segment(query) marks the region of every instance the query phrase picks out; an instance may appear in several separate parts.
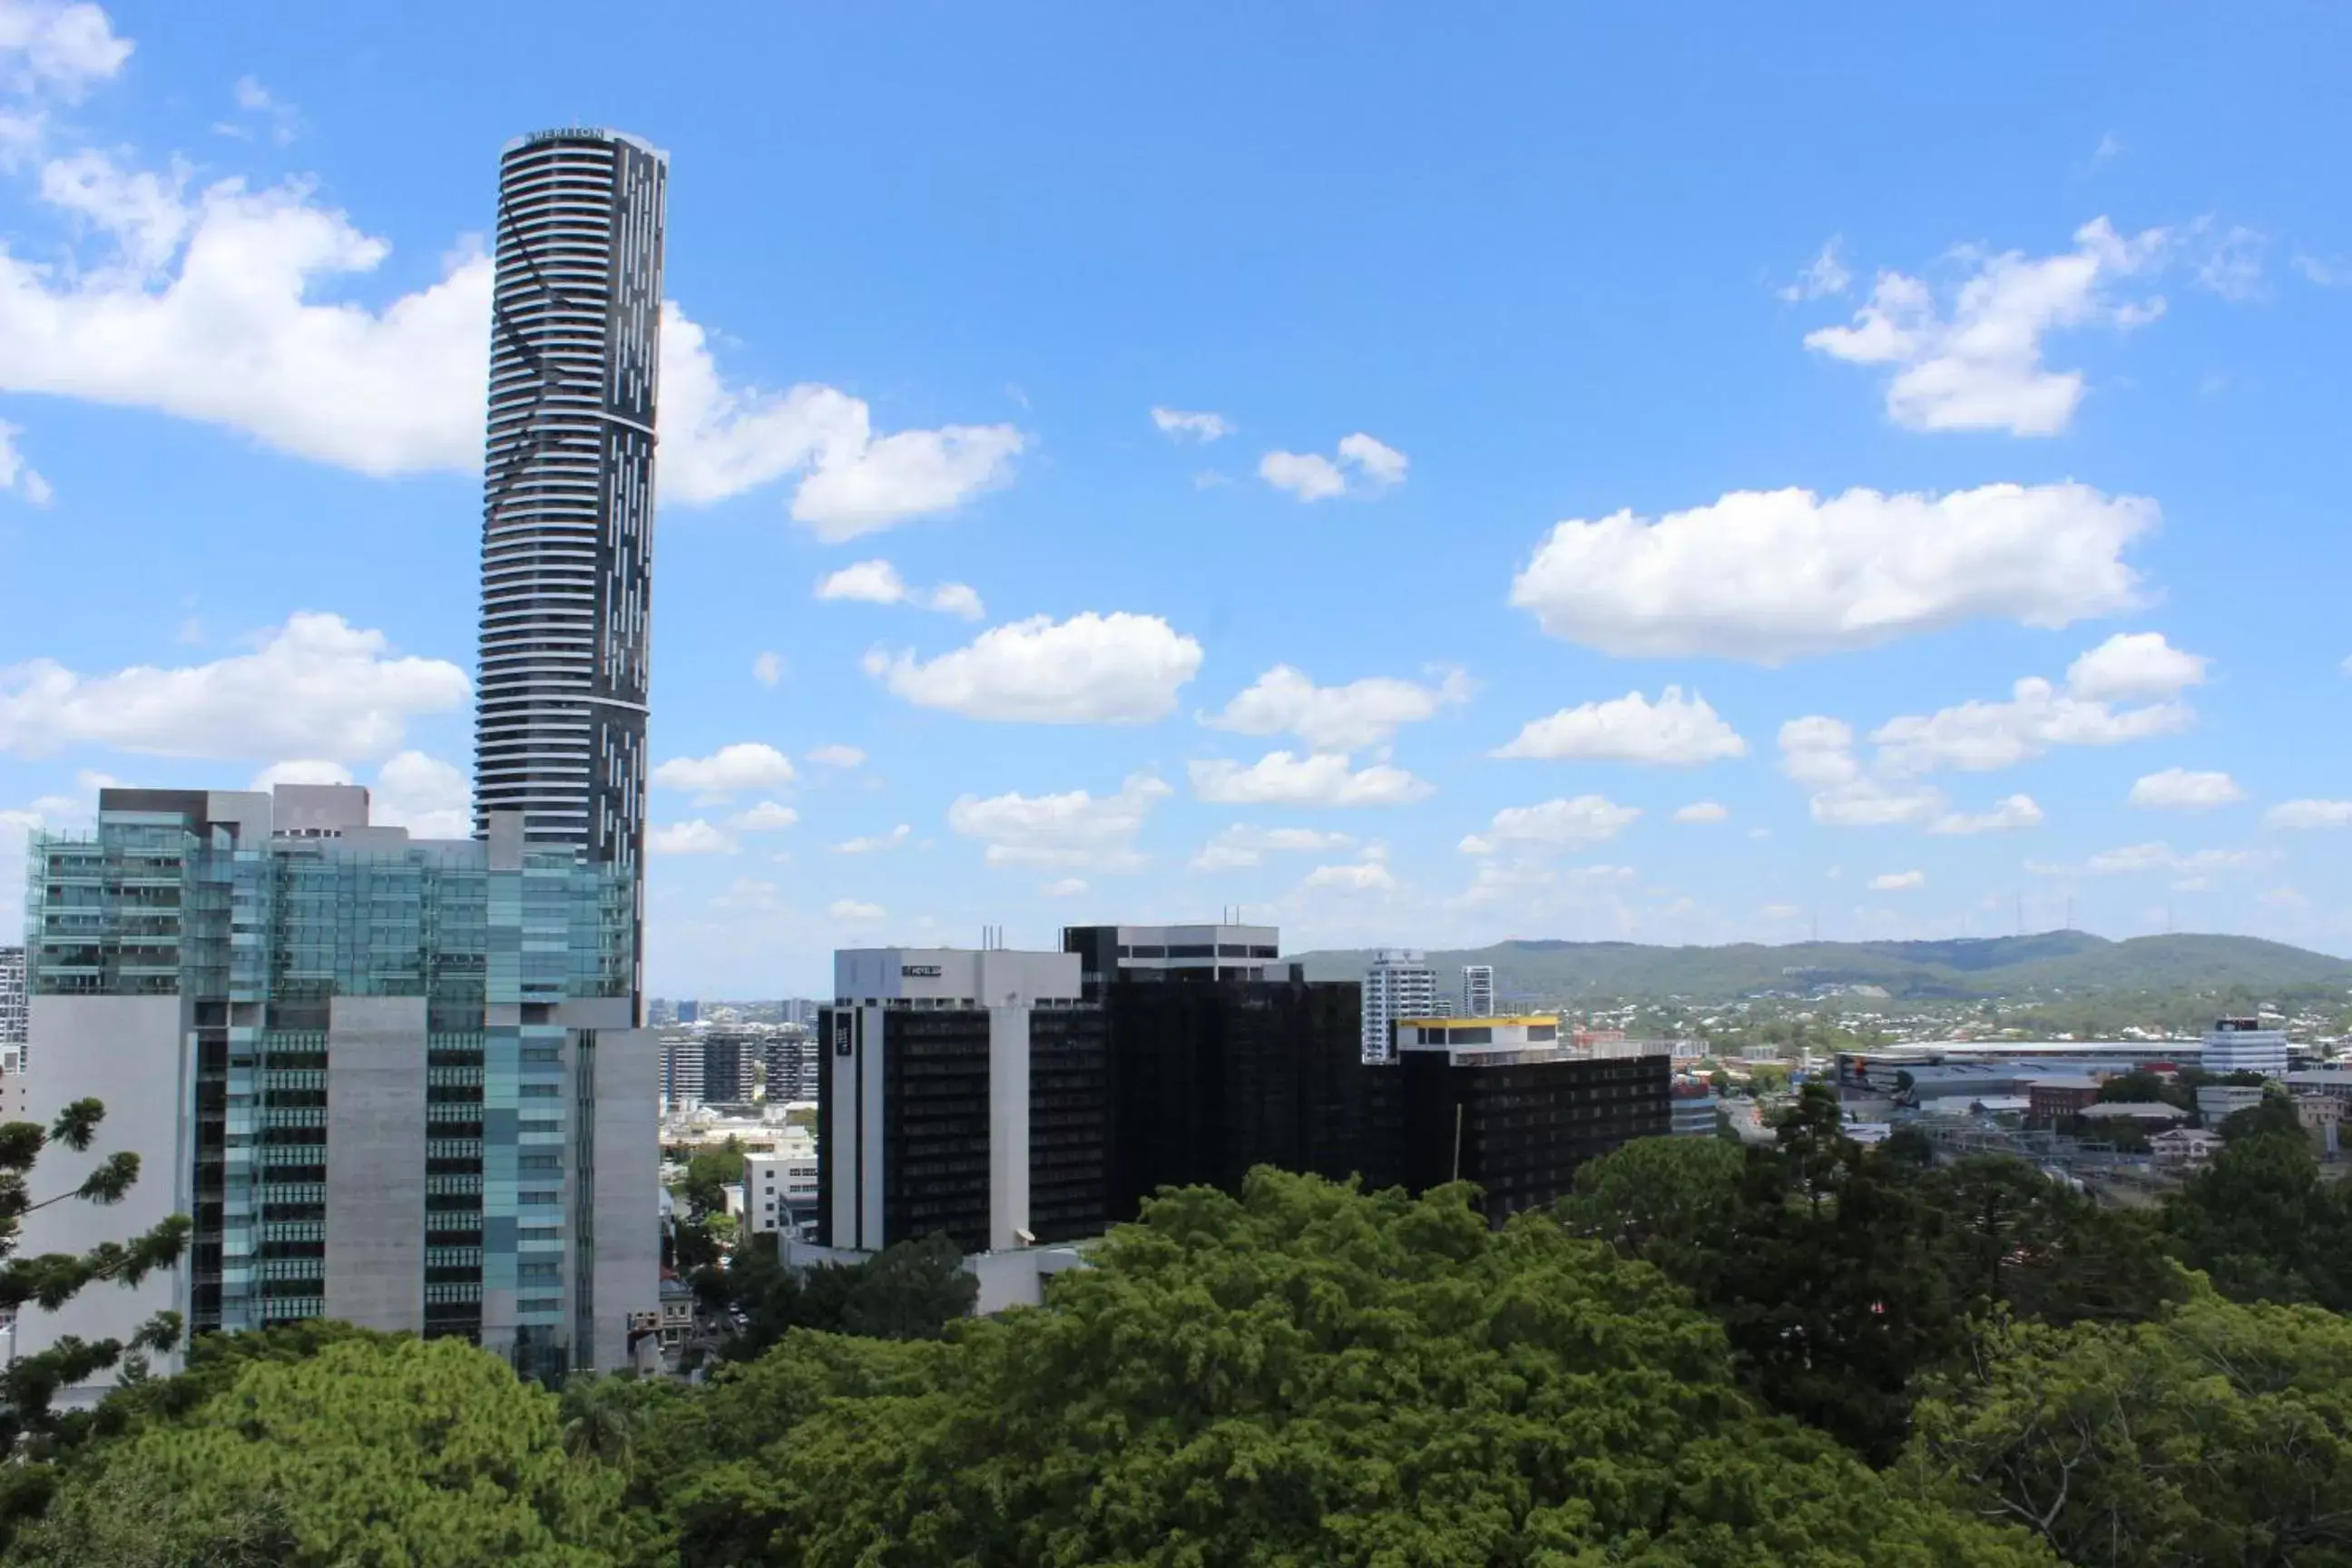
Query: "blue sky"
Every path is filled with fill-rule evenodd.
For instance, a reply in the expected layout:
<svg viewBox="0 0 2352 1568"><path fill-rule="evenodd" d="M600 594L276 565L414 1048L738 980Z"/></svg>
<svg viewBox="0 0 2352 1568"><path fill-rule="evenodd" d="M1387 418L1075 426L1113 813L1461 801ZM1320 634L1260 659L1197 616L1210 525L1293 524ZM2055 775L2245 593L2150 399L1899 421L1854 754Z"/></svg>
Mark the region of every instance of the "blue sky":
<svg viewBox="0 0 2352 1568"><path fill-rule="evenodd" d="M99 780L240 787L258 776L354 777L422 829L460 819L469 740L488 227L499 145L548 124L607 123L672 155L656 609L651 988L672 994L821 993L837 943L1052 938L1065 921L1197 918L1239 905L1299 946L1553 936L1675 942L1994 933L2026 926L2241 931L2352 953L2341 457L2352 353L2352 216L2340 199L2352 19L2336 7L1982 6L1963 27L1856 6L1609 15L1590 7L698 6L686 21L620 5L0 5L0 875L16 880L18 829L85 821Z"/></svg>

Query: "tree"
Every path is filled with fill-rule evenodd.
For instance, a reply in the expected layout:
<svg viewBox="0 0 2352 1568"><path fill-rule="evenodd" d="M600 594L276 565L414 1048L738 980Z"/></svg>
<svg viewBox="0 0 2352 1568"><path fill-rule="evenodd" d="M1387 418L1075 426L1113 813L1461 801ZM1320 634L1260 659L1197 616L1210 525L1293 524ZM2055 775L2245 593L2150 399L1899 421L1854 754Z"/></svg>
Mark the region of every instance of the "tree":
<svg viewBox="0 0 2352 1568"><path fill-rule="evenodd" d="M2352 1202L2342 1184L2323 1183L2307 1139L2298 1125L2294 1131L2264 1133L2229 1141L2209 1167L2192 1176L2164 1206L2163 1225L2175 1256L2189 1267L2206 1272L2221 1293L2235 1300L2309 1301L2336 1311L2352 1310Z"/></svg>
<svg viewBox="0 0 2352 1568"><path fill-rule="evenodd" d="M798 1271L781 1263L772 1237L752 1235L734 1250L724 1268L708 1268L695 1275L694 1285L707 1306L730 1315L740 1314L741 1325L720 1349L725 1359L744 1360L758 1356L795 1329L895 1340L938 1339L950 1324L968 1317L977 1298L978 1279L962 1268L962 1253L943 1233L893 1245L872 1258L855 1264L820 1263Z"/></svg>
<svg viewBox="0 0 2352 1568"><path fill-rule="evenodd" d="M105 1206L120 1202L135 1185L142 1166L138 1153L120 1151L100 1163L75 1187L37 1202L31 1197L30 1178L39 1157L56 1144L73 1153L86 1153L105 1115L100 1101L86 1098L66 1107L47 1131L30 1121L0 1124L0 1307L15 1312L32 1303L56 1313L90 1284L105 1283L135 1288L153 1270L175 1264L186 1246L191 1222L176 1215L127 1243L102 1243L83 1253L17 1257L16 1244L25 1215L72 1199ZM119 1364L131 1380L145 1374L147 1352L166 1352L178 1342L182 1325L177 1312L160 1311L126 1342L109 1339L89 1342L68 1334L36 1354L14 1357L0 1377L0 1455L27 1434L46 1434L55 1426L50 1406L57 1390Z"/></svg>
<svg viewBox="0 0 2352 1568"><path fill-rule="evenodd" d="M730 1136L720 1147L699 1149L689 1157L686 1175L677 1191L688 1205L689 1218L698 1221L727 1214L726 1186L743 1182L747 1161L740 1138Z"/></svg>
<svg viewBox="0 0 2352 1568"><path fill-rule="evenodd" d="M2339 1567L2352 1559L2352 1321L2314 1309L2231 1304L2205 1291L2151 1323L1995 1324L1967 1369L1930 1384L1898 1478L1907 1494L2030 1528L2071 1563L2160 1568L2228 1563Z"/></svg>
<svg viewBox="0 0 2352 1568"><path fill-rule="evenodd" d="M2277 1135L2301 1141L2308 1136L2294 1102L2282 1089L2266 1086L2264 1096L2258 1104L2234 1112L2224 1118L2217 1131L2225 1141L2241 1142L2266 1135Z"/></svg>
<svg viewBox="0 0 2352 1568"><path fill-rule="evenodd" d="M2136 1212L2108 1209L2022 1161L1998 1155L1975 1155L1919 1177L1920 1198L1937 1215L1943 1240L1937 1256L1959 1310L1981 1318L1998 1312L2065 1324L2085 1320L2136 1321L2149 1318L2187 1293L2188 1281L2162 1250L2160 1236L2147 1219Z"/></svg>
<svg viewBox="0 0 2352 1568"><path fill-rule="evenodd" d="M67 1463L47 1517L22 1534L10 1561L46 1565L206 1561L200 1556L136 1556L142 1540L254 1542L256 1555L215 1559L320 1568L350 1563L454 1568L491 1562L550 1568L610 1568L661 1561L659 1529L622 1508L623 1474L597 1459L565 1456L555 1396L520 1380L503 1362L453 1339L421 1342L404 1336L353 1335L303 1359L247 1359L226 1386L186 1411L157 1411L122 1440L95 1446ZM117 1512L121 1499L151 1499L142 1511Z"/></svg>
<svg viewBox="0 0 2352 1568"><path fill-rule="evenodd" d="M698 1564L905 1563L1604 1563L1714 1565L1821 1563L2047 1563L2030 1540L1896 1493L1821 1436L1759 1414L1736 1387L1723 1334L1655 1270L1529 1213L1491 1231L1459 1184L1413 1198L1258 1169L1237 1199L1203 1187L1164 1193L1102 1243L1091 1267L1055 1277L1046 1308L957 1326L944 1341L888 1343L796 1331L755 1363L726 1368L652 1440L670 1459L660 1479L682 1560Z"/></svg>
<svg viewBox="0 0 2352 1568"><path fill-rule="evenodd" d="M1747 1163L1738 1146L1720 1140L1670 1137L1639 1139L1577 1168L1572 1192L1557 1205L1556 1214L1571 1234L1608 1243L1628 1257L1646 1257L1678 1273L1667 1257L1697 1243L1733 1195Z"/></svg>

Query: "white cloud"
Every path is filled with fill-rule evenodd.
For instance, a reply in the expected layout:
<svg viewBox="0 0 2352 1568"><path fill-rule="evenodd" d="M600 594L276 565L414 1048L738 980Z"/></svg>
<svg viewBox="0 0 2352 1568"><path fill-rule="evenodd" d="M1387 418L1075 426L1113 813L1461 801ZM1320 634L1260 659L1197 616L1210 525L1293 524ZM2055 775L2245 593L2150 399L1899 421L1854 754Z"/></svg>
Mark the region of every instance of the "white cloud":
<svg viewBox="0 0 2352 1568"><path fill-rule="evenodd" d="M1444 707L1466 701L1471 684L1462 671L1447 671L1433 687L1392 678L1366 678L1340 686L1317 687L1308 676L1290 667L1277 665L1233 699L1221 714L1201 716L1200 721L1211 727L1251 735L1294 734L1317 752L1349 752L1391 740L1400 725L1429 720Z"/></svg>
<svg viewBox="0 0 2352 1568"><path fill-rule="evenodd" d="M301 759L275 763L265 768L251 780L247 788L255 792L268 792L281 784L311 785L349 785L354 782L352 771L341 763L325 760Z"/></svg>
<svg viewBox="0 0 2352 1568"><path fill-rule="evenodd" d="M1811 262L1790 282L1778 290L1778 297L1787 302L1795 303L1843 294L1851 282L1851 274L1841 258L1842 237L1832 237Z"/></svg>
<svg viewBox="0 0 2352 1568"><path fill-rule="evenodd" d="M1203 657L1200 644L1157 616L1086 612L1058 623L1045 616L990 629L967 647L921 662L911 652L867 654L864 668L903 700L981 720L1047 723L1136 724L1159 720L1175 708L1178 689L1196 675Z"/></svg>
<svg viewBox="0 0 2352 1568"><path fill-rule="evenodd" d="M2265 816L2266 823L2273 827L2297 830L2352 827L2352 800L2338 800L2306 798L2289 801L2272 807Z"/></svg>
<svg viewBox="0 0 2352 1568"><path fill-rule="evenodd" d="M1396 887L1396 880L1385 864L1378 861L1364 861L1352 864L1318 866L1309 871L1301 884L1306 889L1336 888L1358 891L1387 890Z"/></svg>
<svg viewBox="0 0 2352 1568"><path fill-rule="evenodd" d="M2205 219L2197 224L2196 240L2200 250L2194 277L2200 286L2227 300L2240 302L2259 297L2263 291L2263 263L2267 242L2263 233L2242 225L2223 229Z"/></svg>
<svg viewBox="0 0 2352 1568"><path fill-rule="evenodd" d="M886 919L888 911L878 904L848 899L835 900L827 906L827 913L834 921L849 925L871 925Z"/></svg>
<svg viewBox="0 0 2352 1568"><path fill-rule="evenodd" d="M1366 434L1358 431L1339 441L1337 461L1322 456L1277 450L1265 454L1256 470L1263 480L1303 501L1310 502L1352 493L1371 493L1403 482L1410 461L1404 454Z"/></svg>
<svg viewBox="0 0 2352 1568"><path fill-rule="evenodd" d="M1699 801L1680 807L1672 814L1673 820L1680 823L1704 825L1720 824L1729 819L1729 809L1715 801Z"/></svg>
<svg viewBox="0 0 2352 1568"><path fill-rule="evenodd" d="M2020 436L2047 436L2064 431L2084 393L2081 371L2053 372L2042 363L2043 337L2053 331L2089 324L2128 329L2156 318L2164 309L2161 298L2118 303L2109 293L2114 281L2160 267L2169 238L2160 228L2126 238L2101 217L2077 229L2074 251L2031 260L2019 252L1967 254L1974 269L1952 294L1948 315L1929 283L1901 272L1881 271L1871 296L1848 326L1824 327L1806 335L1805 346L1846 363L1895 367L1885 398L1889 417L1907 428L1928 431L2000 429Z"/></svg>
<svg viewBox="0 0 2352 1568"><path fill-rule="evenodd" d="M886 834L856 837L835 844L832 847L835 852L845 854L863 854L881 852L903 847L910 840L913 829L909 824L899 824Z"/></svg>
<svg viewBox="0 0 2352 1568"><path fill-rule="evenodd" d="M110 235L127 265L57 268L0 253L0 387L149 409L241 431L280 451L378 477L425 471L478 472L481 458L493 262L476 248L460 251L436 283L377 308L319 299L379 269L391 249L297 182L257 190L231 178L189 196L163 175L121 169L103 154L87 152L51 166L43 195ZM1007 479L1025 440L1012 426L955 426L876 435L866 403L830 387L805 384L777 394L723 379L702 328L670 303L662 312L661 486L665 502L704 505L797 476L791 514L828 542L844 540L955 508Z"/></svg>
<svg viewBox="0 0 2352 1568"><path fill-rule="evenodd" d="M730 816L727 822L728 827L741 832L761 832L781 830L793 826L799 819L799 813L792 807L772 801L762 801L744 811Z"/></svg>
<svg viewBox="0 0 2352 1568"><path fill-rule="evenodd" d="M735 841L720 829L705 820L693 819L677 824L651 826L646 833L646 847L650 853L665 855L730 854L738 848Z"/></svg>
<svg viewBox="0 0 2352 1568"><path fill-rule="evenodd" d="M372 818L380 824L407 827L413 837L430 839L464 839L472 836L473 823L471 784L466 773L457 766L412 749L399 753L383 763L371 790Z"/></svg>
<svg viewBox="0 0 2352 1568"><path fill-rule="evenodd" d="M1946 767L1981 772L2009 766L2060 746L2112 745L2179 731L2193 723L2194 713L2182 703L2168 702L2121 710L2062 690L2045 679L2028 677L2014 682L2010 701L1973 700L1930 715L1895 717L1872 733L1883 764L1915 774Z"/></svg>
<svg viewBox="0 0 2352 1568"><path fill-rule="evenodd" d="M806 753L806 761L818 765L846 770L859 767L866 759L866 753L856 746L835 743L818 746Z"/></svg>
<svg viewBox="0 0 2352 1568"><path fill-rule="evenodd" d="M2183 810L2200 810L2240 803L2246 798L2244 790L2225 772L2193 772L2176 767L2138 778L2128 794L2126 804L2133 807Z"/></svg>
<svg viewBox="0 0 2352 1568"><path fill-rule="evenodd" d="M789 760L778 749L762 742L740 742L727 745L705 758L677 757L658 764L650 774L651 783L657 786L695 792L698 804L717 804L741 791L777 788L792 783L796 774Z"/></svg>
<svg viewBox="0 0 2352 1568"><path fill-rule="evenodd" d="M964 584L949 583L931 589L910 588L889 561L878 559L857 563L831 574L818 584L815 596L821 600L846 600L885 605L905 604L976 620L985 616L979 594Z"/></svg>
<svg viewBox="0 0 2352 1568"><path fill-rule="evenodd" d="M1464 853L1485 855L1493 853L1498 845L1533 846L1550 848L1597 844L1609 840L1643 815L1640 808L1618 805L1599 795L1588 795L1572 798L1558 798L1531 806L1505 808L1496 814L1486 833L1465 837L1459 847Z"/></svg>
<svg viewBox="0 0 2352 1568"><path fill-rule="evenodd" d="M1852 489L1826 500L1805 489L1730 492L1713 503L1650 521L1630 512L1559 522L1512 583L1511 604L1533 612L1546 631L1561 639L1622 657L1718 656L1770 664L1803 656L1860 648L1985 617L2050 629L2127 609L2141 602L2140 578L2121 552L2158 521L2156 503L2067 483L2036 486L1997 484L1936 496Z"/></svg>
<svg viewBox="0 0 2352 1568"><path fill-rule="evenodd" d="M1177 440L1190 439L1203 443L1212 442L1234 433L1237 427L1219 413L1203 411L1191 412L1156 406L1150 411L1153 423L1160 432Z"/></svg>
<svg viewBox="0 0 2352 1568"><path fill-rule="evenodd" d="M1205 802L1233 805L1276 805L1326 807L1406 805L1430 796L1434 787L1404 770L1382 763L1352 772L1348 755L1337 752L1296 755L1287 751L1274 751L1247 766L1229 760L1195 760L1187 765L1194 796Z"/></svg>
<svg viewBox="0 0 2352 1568"><path fill-rule="evenodd" d="M1561 868L1523 858L1507 861L1489 859L1480 862L1469 887L1451 902L1466 910L1505 903L1522 914L1534 910L1588 910L1597 898L1615 908L1614 891L1636 877L1633 868L1614 865L1591 865Z"/></svg>
<svg viewBox="0 0 2352 1568"><path fill-rule="evenodd" d="M1970 835L1979 833L2023 829L2042 826L2045 814L2031 797L2019 793L2001 799L1989 811L1980 814L1948 813L1936 817L1928 826L1928 832L1940 835Z"/></svg>
<svg viewBox="0 0 2352 1568"><path fill-rule="evenodd" d="M23 433L19 426L0 420L0 489L18 493L28 503L37 507L47 506L54 498L54 490L49 481L31 467L17 447L16 440Z"/></svg>
<svg viewBox="0 0 2352 1568"><path fill-rule="evenodd" d="M1043 886L1040 890L1043 896L1059 898L1081 895L1088 890L1089 885L1085 879L1077 878L1061 878Z"/></svg>
<svg viewBox="0 0 2352 1568"><path fill-rule="evenodd" d="M1113 872L1134 871L1145 862L1132 843L1152 808L1171 793L1168 785L1150 773L1129 774L1118 794L1097 798L1084 790L1038 796L1010 793L984 799L966 795L950 804L948 823L956 833L982 841L988 864L1001 866L1025 865Z"/></svg>
<svg viewBox="0 0 2352 1568"><path fill-rule="evenodd" d="M761 651L754 658L751 668L752 677L762 685L772 688L778 685L783 678L785 667L782 655L772 651Z"/></svg>
<svg viewBox="0 0 2352 1568"><path fill-rule="evenodd" d="M1849 826L1882 826L1923 821L1941 810L1944 801L1938 792L1904 781L1868 775L1853 754L1854 736L1852 727L1841 721L1821 716L1809 716L1784 722L1779 736L1783 773L1810 791L1810 814L1817 824Z"/></svg>
<svg viewBox="0 0 2352 1568"><path fill-rule="evenodd" d="M1762 913L1769 918L1776 920L1785 920L1797 918L1802 912L1799 906L1784 903L1775 903L1763 906Z"/></svg>
<svg viewBox="0 0 2352 1568"><path fill-rule="evenodd" d="M2209 849L2181 854L2161 841L2125 847L2090 856L2084 868L2095 874L2129 874L2160 870L2191 874L2251 867L2263 858L2258 852Z"/></svg>
<svg viewBox="0 0 2352 1568"><path fill-rule="evenodd" d="M103 676L82 676L46 658L0 668L0 747L39 755L78 742L166 756L226 758L266 756L351 760L383 756L399 748L409 718L462 707L471 689L463 670L444 660L393 657L383 633L352 626L333 614L304 611L258 638L252 651L198 666L172 668L141 666Z"/></svg>
<svg viewBox="0 0 2352 1568"><path fill-rule="evenodd" d="M1513 741L1489 753L1495 757L1620 761L1645 764L1696 764L1744 755L1748 745L1696 692L1686 699L1678 686L1667 686L1654 705L1637 690L1618 699L1582 704L1527 723Z"/></svg>
<svg viewBox="0 0 2352 1568"><path fill-rule="evenodd" d="M116 37L107 14L98 4L60 4L54 0L7 0L0 5L0 78L19 93L47 88L70 100L90 84L114 76L133 50L132 41Z"/></svg>
<svg viewBox="0 0 2352 1568"><path fill-rule="evenodd" d="M1192 869L1209 871L1261 865L1265 854L1288 852L1326 852L1347 847L1355 841L1349 834L1297 827L1266 828L1237 824L1219 832L1191 861Z"/></svg>
<svg viewBox="0 0 2352 1568"><path fill-rule="evenodd" d="M2168 697L2203 682L2210 658L2172 647L2161 633L2116 634L2078 658L2069 668L2065 683L2076 696L2095 700Z"/></svg>
<svg viewBox="0 0 2352 1568"><path fill-rule="evenodd" d="M1904 890L1916 889L1926 884L1925 873L1916 869L1903 872L1882 874L1872 879L1868 885L1870 889L1879 891Z"/></svg>

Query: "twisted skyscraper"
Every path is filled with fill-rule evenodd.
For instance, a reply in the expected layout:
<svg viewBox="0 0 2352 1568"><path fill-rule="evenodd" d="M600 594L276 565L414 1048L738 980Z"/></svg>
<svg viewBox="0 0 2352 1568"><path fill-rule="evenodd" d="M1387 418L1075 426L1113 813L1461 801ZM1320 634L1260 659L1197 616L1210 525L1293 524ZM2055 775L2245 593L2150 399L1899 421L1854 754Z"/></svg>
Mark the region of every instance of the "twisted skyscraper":
<svg viewBox="0 0 2352 1568"><path fill-rule="evenodd" d="M590 861L627 867L637 887L641 922L648 674L647 657L666 167L664 155L635 138L599 129L540 132L508 146L501 161L485 469L475 806L478 837L494 811L521 811L527 840L575 846Z"/></svg>

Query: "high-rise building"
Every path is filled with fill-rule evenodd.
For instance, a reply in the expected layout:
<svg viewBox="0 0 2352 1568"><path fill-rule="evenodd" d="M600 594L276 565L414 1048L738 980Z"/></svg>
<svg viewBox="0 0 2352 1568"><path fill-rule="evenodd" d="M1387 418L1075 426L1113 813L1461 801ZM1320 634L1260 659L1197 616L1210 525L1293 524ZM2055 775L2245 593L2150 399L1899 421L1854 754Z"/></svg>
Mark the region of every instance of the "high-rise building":
<svg viewBox="0 0 2352 1568"><path fill-rule="evenodd" d="M1431 1016L1436 1009L1436 972L1427 964L1422 952L1412 950L1384 950L1376 953L1363 984L1363 1021L1361 1053L1367 1062L1384 1062L1393 1060L1392 1025L1400 1018Z"/></svg>
<svg viewBox="0 0 2352 1568"><path fill-rule="evenodd" d="M1108 1109L1103 1011L1081 1002L1080 959L1071 952L890 948L836 952L835 1005L820 1012L818 1241L831 1247L872 1249L943 1231L967 1251L997 1250L1097 1235L1106 1226Z"/></svg>
<svg viewBox="0 0 2352 1568"><path fill-rule="evenodd" d="M703 1042L698 1035L664 1036L659 1044L662 1069L660 1093L667 1108L674 1111L698 1106L705 1100Z"/></svg>
<svg viewBox="0 0 2352 1568"><path fill-rule="evenodd" d="M1139 981L1212 982L1280 978L1278 929L1268 926L1229 924L1064 927L1064 951L1082 955L1088 982L1097 984L1112 978Z"/></svg>
<svg viewBox="0 0 2352 1568"><path fill-rule="evenodd" d="M765 1098L772 1105L815 1099L817 1067L814 1029L796 1024L779 1025L765 1036L761 1045L765 1079Z"/></svg>
<svg viewBox="0 0 2352 1568"><path fill-rule="evenodd" d="M29 1019L26 970L26 951L23 946L0 947L0 1047L14 1046L21 1047L27 1039Z"/></svg>
<svg viewBox="0 0 2352 1568"><path fill-rule="evenodd" d="M1492 965L1465 965L1462 970L1462 1015L1470 1017L1490 1017L1496 1014L1495 970Z"/></svg>
<svg viewBox="0 0 2352 1568"><path fill-rule="evenodd" d="M750 1037L740 1029L712 1028L702 1036L702 1097L707 1104L740 1104L751 1099L753 1048Z"/></svg>
<svg viewBox="0 0 2352 1568"><path fill-rule="evenodd" d="M2266 1026L2259 1017L2222 1017L2204 1036L2200 1065L2203 1071L2217 1076L2238 1072L2253 1072L2271 1079L2284 1079L2288 1069L2289 1045L2283 1028Z"/></svg>
<svg viewBox="0 0 2352 1568"><path fill-rule="evenodd" d="M1481 1185L1484 1212L1496 1224L1520 1210L1548 1206L1570 1191L1575 1168L1636 1138L1666 1135L1672 1127L1669 1056L1598 1056L1564 1047L1556 1017L1400 1019L1395 1026L1398 1068L1403 1108L1403 1159L1406 1184L1416 1193L1457 1178Z"/></svg>
<svg viewBox="0 0 2352 1568"><path fill-rule="evenodd" d="M477 729L476 834L484 835L492 813L520 812L527 840L573 847L590 862L625 869L641 919L649 627L666 157L642 142L607 130L573 129L541 132L509 144L500 162L486 454ZM633 998L641 993L641 932L630 983Z"/></svg>
<svg viewBox="0 0 2352 1568"><path fill-rule="evenodd" d="M694 1024L699 1020L699 1005L698 1001L688 999L678 1001L676 1005L674 1018L676 1023L682 1026Z"/></svg>
<svg viewBox="0 0 2352 1568"><path fill-rule="evenodd" d="M380 1330L467 1337L539 1375L623 1367L630 1314L656 1307L656 1066L650 1034L634 1028L635 890L627 868L582 860L571 847L528 845L519 815L493 813L484 839L426 841L369 822L365 789L282 784L270 794L108 788L92 832L35 837L30 854L31 1113L42 1122L83 1096L103 1100L108 1116L84 1162L128 1150L142 1156L142 1179L121 1205L38 1209L25 1218L23 1246L33 1254L128 1238L177 1212L194 1221L184 1263L131 1289L86 1291L63 1316L24 1309L16 1350L30 1353L65 1334L120 1338L158 1309L182 1311L191 1331L242 1330L323 1316Z"/></svg>

